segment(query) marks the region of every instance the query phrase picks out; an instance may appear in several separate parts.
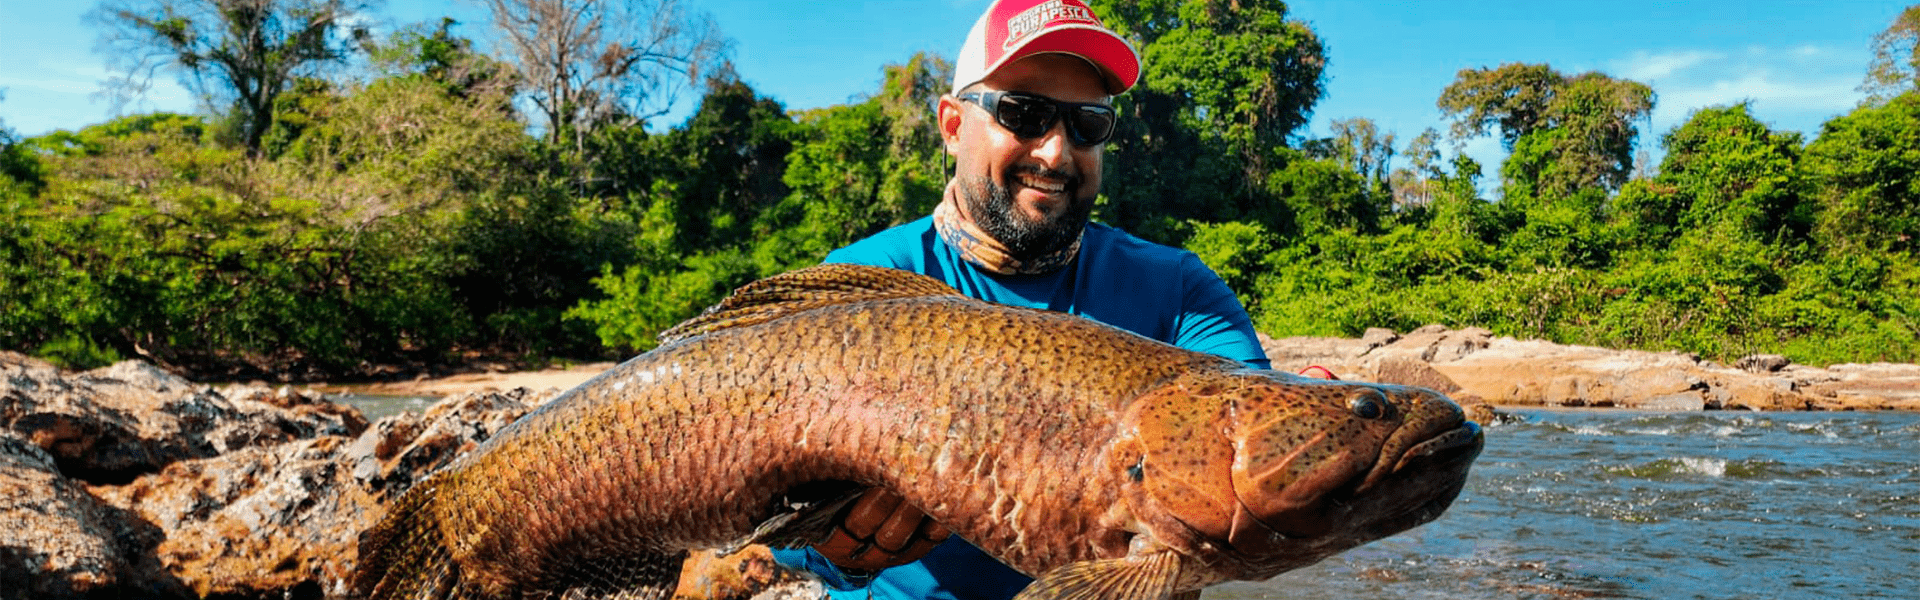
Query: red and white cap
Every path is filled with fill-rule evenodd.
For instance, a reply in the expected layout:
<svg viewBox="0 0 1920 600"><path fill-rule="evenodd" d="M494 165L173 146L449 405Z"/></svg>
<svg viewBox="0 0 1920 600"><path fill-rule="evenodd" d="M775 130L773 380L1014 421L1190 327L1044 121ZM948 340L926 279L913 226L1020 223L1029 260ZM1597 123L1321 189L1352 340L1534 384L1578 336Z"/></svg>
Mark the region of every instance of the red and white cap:
<svg viewBox="0 0 1920 600"><path fill-rule="evenodd" d="M1140 72L1140 59L1134 48L1123 38L1103 25L1095 14L1080 0L996 0L973 26L960 52L954 71L953 92L982 80L1002 66L1028 55L1052 52L1077 56L1096 66L1104 77L1108 94L1120 94L1137 83Z"/></svg>

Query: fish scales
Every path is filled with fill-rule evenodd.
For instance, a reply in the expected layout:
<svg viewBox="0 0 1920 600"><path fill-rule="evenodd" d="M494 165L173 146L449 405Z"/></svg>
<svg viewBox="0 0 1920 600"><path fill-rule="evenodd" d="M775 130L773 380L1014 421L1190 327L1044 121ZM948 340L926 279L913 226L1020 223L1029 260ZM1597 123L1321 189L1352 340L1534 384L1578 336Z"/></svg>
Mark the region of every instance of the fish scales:
<svg viewBox="0 0 1920 600"><path fill-rule="evenodd" d="M1382 535L1373 521L1316 538L1290 539L1249 515L1230 479L1285 477L1302 483L1268 487L1298 496L1352 492L1347 473L1375 472L1383 458L1322 442L1338 435L1386 447L1367 423L1320 427L1320 436L1294 432L1251 438L1301 445L1302 451L1262 448L1237 454L1292 463L1237 476L1231 390L1274 383L1301 420L1351 421L1349 397L1359 393L1394 408L1379 386L1310 382L1163 344L1070 315L992 305L962 297L922 276L866 267L822 266L751 284L705 315L667 333L670 341L569 391L410 490L363 539L359 587L374 597L664 597L687 549L730 547L749 541L788 545L819 538L838 499L869 485L890 488L958 534L1015 568L1043 579L1031 592L1077 597L1157 597L1230 578L1268 577ZM1393 532L1432 519L1456 493L1466 465L1451 462L1428 484L1391 504L1399 513L1377 520ZM1436 395L1387 390L1407 397L1408 410L1444 413L1401 449L1428 444L1449 452L1470 442L1433 443L1444 435L1467 436L1477 454L1479 432L1456 433L1459 410ZM1366 504L1314 498L1278 504L1278 515L1341 519Z"/></svg>

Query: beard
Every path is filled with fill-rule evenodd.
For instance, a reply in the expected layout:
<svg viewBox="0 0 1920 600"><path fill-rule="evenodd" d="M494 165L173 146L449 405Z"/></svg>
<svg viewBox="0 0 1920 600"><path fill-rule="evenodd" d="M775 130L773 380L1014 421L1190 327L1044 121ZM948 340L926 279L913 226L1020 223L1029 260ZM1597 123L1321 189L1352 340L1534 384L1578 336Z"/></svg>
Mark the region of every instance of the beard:
<svg viewBox="0 0 1920 600"><path fill-rule="evenodd" d="M975 186L961 186L968 212L975 224L1003 245L1013 258L1026 261L1065 249L1079 238L1090 218L1095 202L1095 196L1074 197L1064 211L1055 216L1030 220L1015 207L1013 193L1013 179L1023 172L1039 173L1039 169L1029 168L1008 173L1007 181L996 182L984 176L978 177ZM1076 191L1080 186L1079 177L1069 177L1067 189Z"/></svg>

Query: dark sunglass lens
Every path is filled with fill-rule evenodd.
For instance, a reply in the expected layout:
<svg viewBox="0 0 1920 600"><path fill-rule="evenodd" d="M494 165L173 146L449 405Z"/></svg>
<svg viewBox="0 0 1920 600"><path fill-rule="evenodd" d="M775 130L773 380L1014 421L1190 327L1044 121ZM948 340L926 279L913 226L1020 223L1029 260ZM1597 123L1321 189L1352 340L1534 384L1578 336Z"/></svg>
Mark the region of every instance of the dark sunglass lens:
<svg viewBox="0 0 1920 600"><path fill-rule="evenodd" d="M1103 143L1111 137L1116 119L1115 113L1110 109L1094 106L1081 106L1072 111L1072 122L1076 143L1083 146Z"/></svg>
<svg viewBox="0 0 1920 600"><path fill-rule="evenodd" d="M1055 107L1051 102L1042 99L1008 94L1001 97L995 110L998 122L1017 136L1023 138L1032 138L1044 135L1050 129L1054 119Z"/></svg>

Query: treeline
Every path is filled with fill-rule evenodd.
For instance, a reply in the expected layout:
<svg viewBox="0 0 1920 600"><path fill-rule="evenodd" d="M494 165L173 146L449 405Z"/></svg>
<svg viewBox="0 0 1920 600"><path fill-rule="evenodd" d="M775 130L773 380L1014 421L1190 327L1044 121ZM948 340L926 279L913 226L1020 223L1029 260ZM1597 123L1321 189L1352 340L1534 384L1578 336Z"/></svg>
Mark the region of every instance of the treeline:
<svg viewBox="0 0 1920 600"><path fill-rule="evenodd" d="M339 377L399 362L456 362L472 354L590 359L650 348L653 335L749 280L816 262L830 249L929 212L946 182L931 107L950 79L945 59L923 54L884 68L884 85L859 102L794 113L742 83L726 65L726 43L699 13L669 1L493 0L492 37L511 41L499 56L481 55L450 20L382 35L337 29L339 0L279 0L256 12L204 10L212 0L119 0L94 13L123 51L194 77L213 104L200 115L146 114L25 139L0 130L0 346L84 367L134 355L205 374ZM1365 119L1335 120L1330 138L1297 135L1325 88L1323 42L1278 1L1186 2L1090 2L1113 26L1138 42L1147 67L1141 85L1115 102L1125 117L1107 153L1108 172L1096 219L1200 253L1239 293L1268 335L1354 335L1368 327L1483 326L1507 335L1607 346L1686 350L1721 359L1777 351L1805 363L1920 360L1920 100L1912 75L1914 9L1875 39L1874 100L1827 123L1814 140L1769 128L1743 104L1705 109L1657 139L1665 159L1636 175L1634 157L1654 90L1601 73L1563 74L1544 64L1469 68L1437 96L1449 131L1428 130L1403 144ZM1497 134L1511 154L1492 176L1456 148L1463 139ZM701 98L684 124L648 130L677 88ZM517 16L587 4L627 25ZM251 26L304 33L228 39ZM1486 178L1498 177L1497 197L1483 197ZM123 63L130 78L156 65Z"/></svg>

